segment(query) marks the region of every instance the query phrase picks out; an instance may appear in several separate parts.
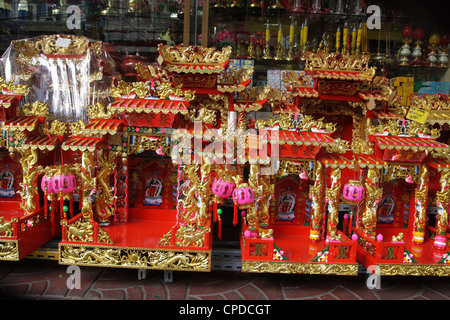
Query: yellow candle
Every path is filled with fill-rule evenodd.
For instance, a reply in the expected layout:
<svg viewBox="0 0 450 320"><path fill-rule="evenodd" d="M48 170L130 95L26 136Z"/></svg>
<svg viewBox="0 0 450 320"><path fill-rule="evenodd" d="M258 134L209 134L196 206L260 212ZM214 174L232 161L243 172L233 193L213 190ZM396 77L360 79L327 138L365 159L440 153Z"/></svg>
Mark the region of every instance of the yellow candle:
<svg viewBox="0 0 450 320"><path fill-rule="evenodd" d="M304 31L304 44L306 44L308 40L308 25L305 24Z"/></svg>
<svg viewBox="0 0 450 320"><path fill-rule="evenodd" d="M277 40L279 44L282 40L282 29L280 25L278 32L278 36Z"/></svg>
<svg viewBox="0 0 450 320"><path fill-rule="evenodd" d="M270 29L268 25L266 29L265 41L267 44L270 40Z"/></svg>
<svg viewBox="0 0 450 320"><path fill-rule="evenodd" d="M302 25L300 32L300 46L302 46L304 42L304 25Z"/></svg>
<svg viewBox="0 0 450 320"><path fill-rule="evenodd" d="M348 30L348 28L346 27L344 27L343 32L343 48L346 48L347 46Z"/></svg>
<svg viewBox="0 0 450 320"><path fill-rule="evenodd" d="M357 42L356 44L357 48L360 48L361 44L362 32L362 28L359 28L357 32Z"/></svg>
<svg viewBox="0 0 450 320"><path fill-rule="evenodd" d="M291 24L290 26L290 30L289 43L293 43L294 37L294 28L295 28L294 24Z"/></svg>
<svg viewBox="0 0 450 320"><path fill-rule="evenodd" d="M339 28L338 29L336 33L336 49L338 50L340 47L340 40L341 32Z"/></svg>
<svg viewBox="0 0 450 320"><path fill-rule="evenodd" d="M353 50L356 46L356 29L355 27L352 31L352 38L351 47Z"/></svg>

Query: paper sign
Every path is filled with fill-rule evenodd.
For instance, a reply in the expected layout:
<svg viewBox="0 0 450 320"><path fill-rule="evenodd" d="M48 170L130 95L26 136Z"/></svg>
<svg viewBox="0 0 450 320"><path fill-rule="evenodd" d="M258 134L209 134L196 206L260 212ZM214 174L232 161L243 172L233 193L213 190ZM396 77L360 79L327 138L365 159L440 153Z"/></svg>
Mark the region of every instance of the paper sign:
<svg viewBox="0 0 450 320"><path fill-rule="evenodd" d="M66 48L70 45L71 41L71 39L69 38L58 38L56 41L55 46L59 47L63 47Z"/></svg>
<svg viewBox="0 0 450 320"><path fill-rule="evenodd" d="M411 107L406 117L407 119L418 122L422 124L425 124L426 121L429 113L428 111L423 110L413 107Z"/></svg>

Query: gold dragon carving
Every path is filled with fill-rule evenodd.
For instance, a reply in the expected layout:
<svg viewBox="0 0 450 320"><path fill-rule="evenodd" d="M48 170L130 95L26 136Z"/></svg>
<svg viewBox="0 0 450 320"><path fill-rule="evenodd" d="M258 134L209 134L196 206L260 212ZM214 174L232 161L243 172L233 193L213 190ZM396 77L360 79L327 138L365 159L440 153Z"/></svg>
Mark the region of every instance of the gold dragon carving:
<svg viewBox="0 0 450 320"><path fill-rule="evenodd" d="M309 195L312 201L311 206L312 207L311 220L310 239L314 241L320 240L322 226L323 224L324 199L325 183L325 169L323 164L319 161L317 161L315 171L315 181L314 185L310 187Z"/></svg>
<svg viewBox="0 0 450 320"><path fill-rule="evenodd" d="M372 235L374 231L377 219L377 211L378 205L382 197L383 189L379 187L380 177L379 170L375 168L369 168L367 174L365 184L366 198L365 202L365 206L361 220L362 225L365 233Z"/></svg>
<svg viewBox="0 0 450 320"><path fill-rule="evenodd" d="M96 188L96 182L94 162L94 153L87 151L82 152L82 163L80 172L83 192L82 197L82 207L81 211L83 216L83 221L88 221L93 220L93 213L92 202L90 197Z"/></svg>
<svg viewBox="0 0 450 320"><path fill-rule="evenodd" d="M206 157L205 161L201 166L198 164L189 164L185 166L184 171L187 177L190 181L190 185L188 189L185 193L186 197L182 201L182 206L185 212L183 215L183 220L191 224L196 224L202 227L208 218L208 206L210 195L210 189L211 181L210 177L211 165Z"/></svg>
<svg viewBox="0 0 450 320"><path fill-rule="evenodd" d="M97 215L99 219L100 223L106 223L113 214L114 210L112 206L114 203L114 187L111 187L109 183L109 178L111 174L113 174L116 167L115 161L114 160L118 153L114 152L110 152L106 153L101 150L98 155L98 165L99 169L96 176L97 180L97 192L95 206Z"/></svg>
<svg viewBox="0 0 450 320"><path fill-rule="evenodd" d="M43 117L47 115L49 111L49 104L38 101L34 101L31 105L29 103L25 104L20 108L19 109L22 114L26 116L38 116Z"/></svg>
<svg viewBox="0 0 450 320"><path fill-rule="evenodd" d="M327 227L328 237L332 240L337 240L341 241L342 237L336 234L337 232L337 226L339 221L338 216L339 204L341 188L341 169L338 167L332 169L331 174L331 184L330 188L326 190L326 200L328 211L328 216Z"/></svg>
<svg viewBox="0 0 450 320"><path fill-rule="evenodd" d="M38 155L37 150L28 149L24 150L18 149L21 154L19 161L22 167L23 173L23 180L21 184L22 190L18 191L21 196L22 202L20 205L21 209L28 213L34 212L37 208L36 201L37 184L37 180L38 176L42 170L42 166L36 167L38 159Z"/></svg>
<svg viewBox="0 0 450 320"><path fill-rule="evenodd" d="M212 47L209 48L196 46L171 46L160 44L158 47L159 52L165 61L174 64L220 64L226 62L229 58L232 51L232 46L223 47L222 51L217 51L216 48Z"/></svg>
<svg viewBox="0 0 450 320"><path fill-rule="evenodd" d="M427 207L428 205L428 195L429 171L427 165L422 165L419 175L417 189L416 187L414 198L415 196L415 222L414 220L415 231L423 232L425 228Z"/></svg>

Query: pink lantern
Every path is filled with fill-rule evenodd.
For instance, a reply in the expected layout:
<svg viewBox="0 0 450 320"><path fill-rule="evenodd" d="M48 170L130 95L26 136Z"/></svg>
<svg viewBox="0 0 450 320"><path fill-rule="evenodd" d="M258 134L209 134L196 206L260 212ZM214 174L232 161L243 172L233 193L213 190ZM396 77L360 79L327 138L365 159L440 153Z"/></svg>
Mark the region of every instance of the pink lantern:
<svg viewBox="0 0 450 320"><path fill-rule="evenodd" d="M76 186L76 181L75 176L71 174L67 175L61 174L63 175L58 176L54 176L52 182L53 182L52 186L55 191L53 192L59 192L68 193L73 192Z"/></svg>
<svg viewBox="0 0 450 320"><path fill-rule="evenodd" d="M226 198L230 197L235 189L235 183L225 180L219 179L216 177L213 182L212 187L212 191L215 195L220 197L222 198Z"/></svg>
<svg viewBox="0 0 450 320"><path fill-rule="evenodd" d="M53 193L55 193L55 191L53 188L53 178L45 175L42 177L41 184L41 188L43 192L48 194Z"/></svg>
<svg viewBox="0 0 450 320"><path fill-rule="evenodd" d="M249 187L248 184L244 183L238 186L233 192L233 196L234 200L237 204L241 206L250 204L254 202L254 194L252 188Z"/></svg>
<svg viewBox="0 0 450 320"><path fill-rule="evenodd" d="M353 204L356 204L362 200L364 196L364 187L362 186L360 181L355 180L351 180L344 186L343 191L343 195L344 199Z"/></svg>

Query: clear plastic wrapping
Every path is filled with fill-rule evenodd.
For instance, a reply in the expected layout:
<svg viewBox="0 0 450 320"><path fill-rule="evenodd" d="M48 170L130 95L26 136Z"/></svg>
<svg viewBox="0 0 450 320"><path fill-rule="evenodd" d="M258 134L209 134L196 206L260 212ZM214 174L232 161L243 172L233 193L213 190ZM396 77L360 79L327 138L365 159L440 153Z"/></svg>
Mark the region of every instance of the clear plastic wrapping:
<svg viewBox="0 0 450 320"><path fill-rule="evenodd" d="M13 41L0 60L0 76L8 82L12 81L16 84L25 84L30 88L29 92L24 98L24 103L33 102L37 100L49 104L50 112L54 114L55 118L62 121L87 121L87 106L99 102L107 103L111 82L115 74L114 62L106 50L101 41L92 40L84 37L68 35L45 35L33 38Z"/></svg>

